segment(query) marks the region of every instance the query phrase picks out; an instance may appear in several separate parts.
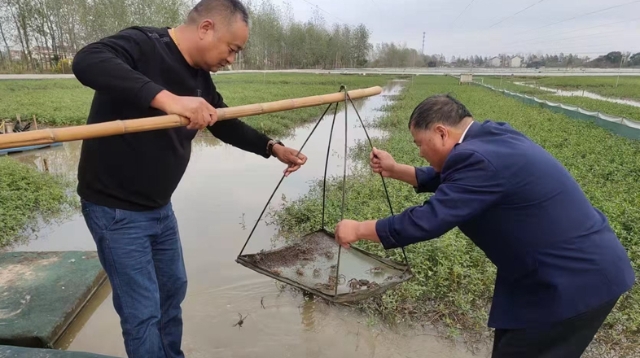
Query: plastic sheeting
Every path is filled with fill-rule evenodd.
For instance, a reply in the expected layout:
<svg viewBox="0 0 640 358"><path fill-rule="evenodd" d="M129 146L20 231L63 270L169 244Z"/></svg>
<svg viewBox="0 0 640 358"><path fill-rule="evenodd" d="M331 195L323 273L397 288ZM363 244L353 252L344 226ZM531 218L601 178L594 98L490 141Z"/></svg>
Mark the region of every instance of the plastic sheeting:
<svg viewBox="0 0 640 358"><path fill-rule="evenodd" d="M526 95L497 88L490 85L474 82L474 84L502 93L509 97L519 100L529 105L540 106L555 112L564 114L572 118L589 121L616 134L627 138L640 140L640 122L626 118L614 116L599 112L594 112L583 109L579 107L570 105L543 100L533 96Z"/></svg>

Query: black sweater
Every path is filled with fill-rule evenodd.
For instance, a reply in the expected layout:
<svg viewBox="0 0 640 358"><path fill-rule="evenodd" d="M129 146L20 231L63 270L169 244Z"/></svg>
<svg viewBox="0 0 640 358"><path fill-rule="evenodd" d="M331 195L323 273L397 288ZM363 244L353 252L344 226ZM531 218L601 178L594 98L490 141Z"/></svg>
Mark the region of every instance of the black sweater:
<svg viewBox="0 0 640 358"><path fill-rule="evenodd" d="M104 122L119 119L130 119L167 114L150 106L151 101L163 89L180 96L201 96L215 108L227 107L213 83L209 72L191 67L184 58L168 34L168 28L133 27L88 45L78 52L73 62L73 71L77 79L84 85L94 89L95 93L88 118L87 124ZM138 211L154 209L168 204L174 191L182 177L190 160L191 142L198 131L181 127L175 128L97 138L83 141L78 171L78 193L82 199L101 205L127 210ZM208 129L216 137L224 142L239 148L268 158L267 145L270 138L237 119L218 121Z"/></svg>

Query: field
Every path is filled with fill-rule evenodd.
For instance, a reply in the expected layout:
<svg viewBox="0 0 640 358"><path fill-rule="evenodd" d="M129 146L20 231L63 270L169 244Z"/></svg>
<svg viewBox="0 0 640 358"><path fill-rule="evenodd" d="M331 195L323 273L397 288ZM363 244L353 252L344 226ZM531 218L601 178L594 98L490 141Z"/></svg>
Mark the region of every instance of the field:
<svg viewBox="0 0 640 358"><path fill-rule="evenodd" d="M39 123L52 126L80 125L85 123L90 107L93 91L83 86L74 79L64 79L60 80L0 80L0 119L15 119L18 113L22 119L30 119L35 115ZM380 76L341 76L294 74L270 74L264 75L243 74L239 75L222 75L214 76L214 82L218 90L226 99L227 106L233 106L337 92L343 83L348 89L364 88L384 84L390 77ZM247 118L248 123L272 135L279 135L317 115L318 108L301 109Z"/></svg>
<svg viewBox="0 0 640 358"><path fill-rule="evenodd" d="M640 108L630 105L614 103L602 100L576 96L572 97L568 96L558 96L546 91L534 88L515 84L512 82L527 81L531 84L532 79L520 79L505 78L501 81L499 77L479 77L484 79L484 83L498 88L532 96L542 99L557 103L559 102L580 107L587 110L630 119L640 121ZM607 81L607 76L603 80L599 77L593 78L587 78L581 77L576 80L571 77L567 80L564 78L547 77L542 79L535 79L536 83L544 87L548 87L569 90L575 90L582 89L603 95L617 97L614 95L604 93L610 90L615 82L615 77L613 84ZM631 91L636 90L640 87L640 79L632 78L624 78L625 84L630 83L632 84L627 88ZM593 85L581 85L581 83L590 83L588 80L603 84L600 88L601 92L594 90ZM564 87L553 84L572 83L575 87ZM621 84L624 79L621 77Z"/></svg>
<svg viewBox="0 0 640 358"><path fill-rule="evenodd" d="M539 84L546 87L553 87L570 90L575 90L582 89L599 94L603 96L619 98L624 98L640 100L640 77L631 77L621 76L617 88L615 87L617 76L609 77L550 77L535 79Z"/></svg>
<svg viewBox="0 0 640 358"><path fill-rule="evenodd" d="M430 94L450 92L467 105L478 120L490 119L508 122L548 150L566 166L579 182L593 204L605 213L631 256L637 271L640 264L640 143L616 136L590 123L575 120L540 108L530 107L496 92L476 86L458 86L456 80L442 77L418 77L390 109L391 113L379 122L379 126L389 131L389 137L375 145L392 153L398 162L414 165L427 165L419 157L406 127L409 116L415 105ZM439 239L405 248L417 278L386 294L381 298L366 303L365 308L391 321L406 320L417 322L439 322L452 333L481 334L486 331L486 319L492 293L495 268L471 242L455 229ZM360 220L381 218L389 215L380 178L366 171L347 180L347 210L345 217ZM638 339L636 334L640 320L640 295L636 288L621 301L597 338L602 345L612 344L611 349L637 349ZM305 232L319 225L317 214L321 207L321 183L302 200L292 202L275 215L287 232ZM416 195L411 187L392 181L388 185L395 213L423 202L427 196ZM338 222L341 193L341 181L337 178L330 183L328 227ZM366 163L368 156L368 149L364 148L356 154ZM369 249L381 252L377 245L364 245ZM393 254L400 260L400 251L394 249Z"/></svg>
<svg viewBox="0 0 640 358"><path fill-rule="evenodd" d="M42 173L31 167L6 157L0 157L0 228L0 251L7 246L21 240L30 229L36 229L39 218L47 221L64 217L69 208L73 208L77 203L76 199L67 195L68 191L73 189L70 182L60 177Z"/></svg>
<svg viewBox="0 0 640 358"><path fill-rule="evenodd" d="M563 163L579 182L593 204L604 212L632 258L636 271L640 265L640 142L622 138L594 125L522 103L496 92L477 86L459 86L456 79L439 76L418 76L405 89L394 104L386 108L389 113L376 124L388 132L387 138L375 141L375 145L390 152L398 162L414 165L427 165L419 156L406 127L409 115L417 103L430 94L449 92L466 104L478 120L488 119L506 121L544 147ZM361 307L376 317L389 321L407 320L416 323L435 323L453 335L461 334L473 339L487 332L486 323L496 269L469 239L455 229L440 238L406 248L416 278L379 298L368 301ZM63 194L70 187L57 177L42 174L7 159L0 159L0 210L3 226L0 236L0 246L10 242L21 228L33 222L38 214L57 213L59 204L69 200ZM50 125L83 124L92 93L73 80L47 81L0 81L0 118L7 118L19 112L23 118L35 115ZM252 75L221 75L213 78L220 91L228 98L229 106L333 92L343 83L352 89L384 84L389 77L268 74ZM608 349L638 353L640 314L640 294L636 288L621 300L596 340ZM365 170L348 179L346 217L361 220L385 217L389 214L380 178L371 174ZM321 186L317 186L302 199L289 203L273 216L287 233L307 232L320 226ZM248 123L272 135L282 134L318 115L318 107L248 118ZM386 181L396 214L409 206L421 204L429 196L417 195L409 186L393 181ZM338 222L341 199L341 181L335 178L329 183L328 228ZM353 155L366 163L368 156L368 147L360 146ZM515 86L525 92L530 89L504 82L504 86ZM381 252L376 245L365 245L370 250ZM399 258L400 250L391 253Z"/></svg>

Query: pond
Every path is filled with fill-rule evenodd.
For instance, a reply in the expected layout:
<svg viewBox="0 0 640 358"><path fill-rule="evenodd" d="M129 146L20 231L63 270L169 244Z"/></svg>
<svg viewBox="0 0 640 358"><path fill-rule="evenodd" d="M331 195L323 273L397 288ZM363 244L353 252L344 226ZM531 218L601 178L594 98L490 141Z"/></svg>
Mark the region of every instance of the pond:
<svg viewBox="0 0 640 358"><path fill-rule="evenodd" d="M196 138L193 143L192 158L184 177L173 197L173 204L179 223L189 283L187 296L183 304L184 333L183 350L188 357L473 357L461 344L440 339L429 329L388 328L378 324L370 317L343 306L329 305L320 300L309 301L294 291L284 290L271 279L237 264L235 260L259 215L281 177L285 165L274 159L268 160L224 144L207 134ZM59 348L126 357L118 318L111 301L110 289L107 284L92 300L59 344ZM282 194L290 201L308 192L311 181L322 179L332 116L332 109L320 124L303 151L309 159L304 167L284 180L271 202L273 208L282 203ZM25 245L14 247L14 251L51 250L95 250L95 245L81 216L77 214L68 221L44 228ZM80 146L80 142L71 142L61 147L15 156L18 160L75 178ZM404 85L401 81L388 83L381 95L354 101L366 124L382 115L381 107L388 104ZM342 175L344 142L344 112L338 112L332 143L332 154L329 160L329 175ZM268 246L277 229L261 221L244 252L255 252ZM353 109L349 107L348 144L352 146L366 138ZM292 135L281 140L288 145L298 149L307 137L315 123L296 128ZM233 327L240 315L247 316L242 327ZM385 135L380 131L367 128L371 137ZM318 117L325 109L318 107Z"/></svg>

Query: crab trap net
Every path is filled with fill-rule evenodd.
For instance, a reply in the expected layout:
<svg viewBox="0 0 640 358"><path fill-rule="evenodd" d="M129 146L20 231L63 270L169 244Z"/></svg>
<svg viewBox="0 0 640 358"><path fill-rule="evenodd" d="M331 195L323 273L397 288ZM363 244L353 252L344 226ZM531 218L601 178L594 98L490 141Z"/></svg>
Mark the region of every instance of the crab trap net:
<svg viewBox="0 0 640 358"><path fill-rule="evenodd" d="M334 110L324 170L322 197L322 223L320 228L299 237L287 240L284 246L251 254L244 254L246 247L269 204L285 177L284 174L267 202L237 258L236 262L250 269L284 283L336 303L345 303L358 301L376 296L397 285L413 277L404 248L401 248L404 262L398 262L388 258L381 257L355 246L345 249L337 243L333 232L325 228L325 219L327 170L333 132L339 101ZM363 128L370 147L373 146L363 121L345 87L341 85L340 90L345 92L344 106L345 120L344 167L342 191L341 218L344 218L347 159L347 103L351 104ZM318 120L298 152L301 152L328 111L335 104L330 104ZM393 210L384 178L380 175L389 208L393 216Z"/></svg>

